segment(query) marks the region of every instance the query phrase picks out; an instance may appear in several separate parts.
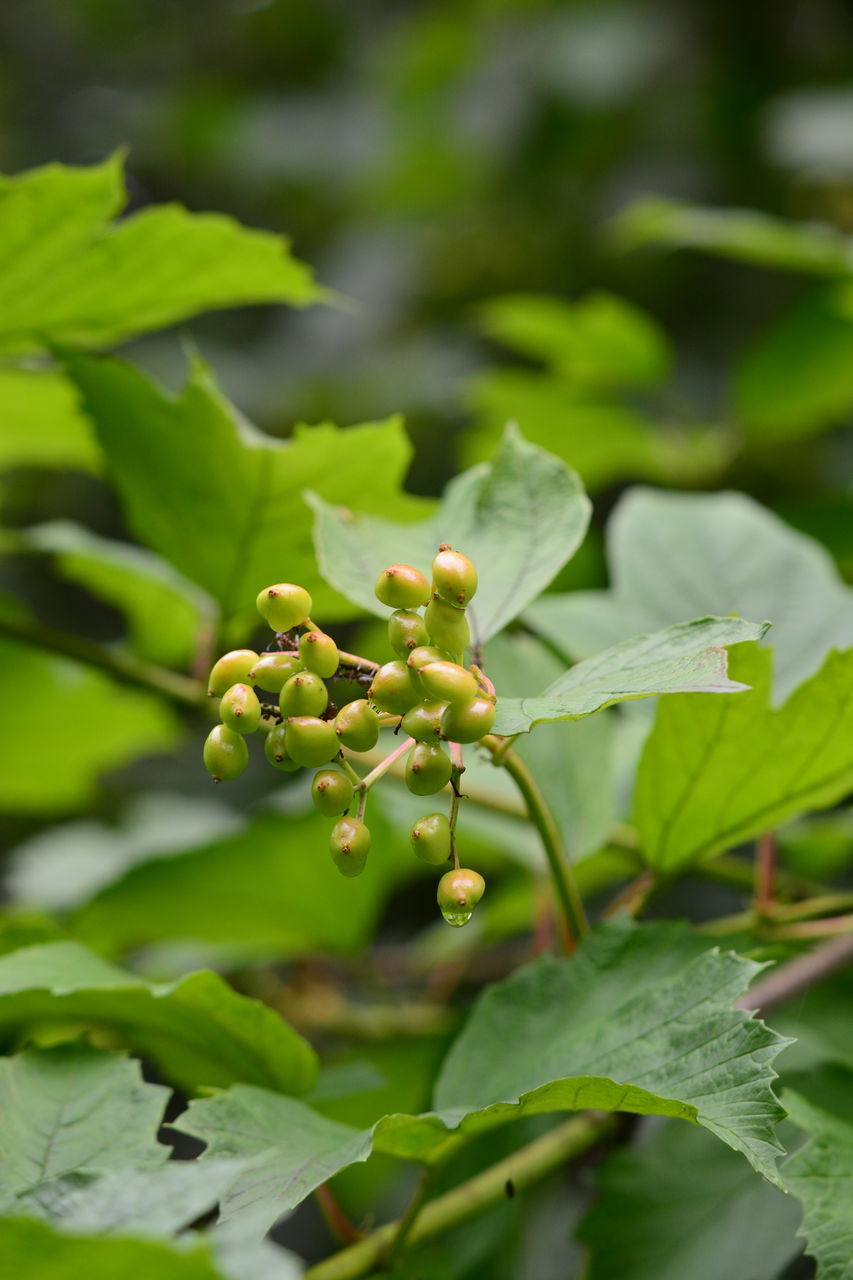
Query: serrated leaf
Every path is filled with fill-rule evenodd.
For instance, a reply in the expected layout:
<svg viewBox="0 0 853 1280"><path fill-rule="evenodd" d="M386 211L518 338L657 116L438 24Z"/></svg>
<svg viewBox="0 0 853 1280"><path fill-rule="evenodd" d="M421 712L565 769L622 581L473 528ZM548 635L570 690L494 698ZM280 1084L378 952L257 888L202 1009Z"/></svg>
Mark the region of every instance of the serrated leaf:
<svg viewBox="0 0 853 1280"><path fill-rule="evenodd" d="M29 1280L89 1280L193 1280L222 1280L223 1273L215 1266L208 1248L201 1244L176 1245L133 1238L109 1238L61 1234L48 1224L34 1220L2 1219L0 1223L0 1255L10 1275L25 1277Z"/></svg>
<svg viewBox="0 0 853 1280"><path fill-rule="evenodd" d="M270 233L249 230L223 215L194 214L174 204L145 209L114 225L109 221L125 204L120 155L98 165L78 170L55 164L0 181L0 347L15 351L39 349L51 341L93 347L109 346L207 310L250 303L280 301L303 306L325 296L313 283L310 271L291 257L286 240Z"/></svg>
<svg viewBox="0 0 853 1280"><path fill-rule="evenodd" d="M651 245L697 249L719 256L762 266L818 275L844 275L853 273L853 240L830 226L817 223L786 221L747 209L702 207L665 199L642 199L631 205L612 222L613 233L622 247L633 248Z"/></svg>
<svg viewBox="0 0 853 1280"><path fill-rule="evenodd" d="M620 500L607 527L607 545L611 589L542 597L525 615L533 627L575 658L584 658L640 632L655 630L681 620L686 613L726 615L735 612L746 618L771 619L775 655L774 698L782 698L817 669L830 647L847 647L853 637L853 590L842 581L827 551L813 540L791 529L766 509L741 493L679 495L636 487Z"/></svg>
<svg viewBox="0 0 853 1280"><path fill-rule="evenodd" d="M298 581L311 592L316 612L349 613L318 575L311 540L311 516L302 495L308 487L332 501L387 510L405 516L423 512L425 503L399 492L411 452L399 419L340 430L330 425L297 428L293 440L277 441L252 427L219 391L208 369L195 360L185 387L176 398L165 394L134 368L122 361L68 356L69 369L93 421L129 523L138 538L172 563L179 571L218 601L226 618L252 611L258 591L273 581Z"/></svg>
<svg viewBox="0 0 853 1280"><path fill-rule="evenodd" d="M784 1097L793 1121L810 1136L810 1140L789 1158L783 1169L786 1185L803 1205L803 1222L801 1232L805 1239L807 1252L817 1259L817 1280L850 1280L853 1275L853 1152L853 1075L838 1068L825 1070L808 1082L808 1094L786 1089Z"/></svg>
<svg viewBox="0 0 853 1280"><path fill-rule="evenodd" d="M5 723L15 726L15 732L0 736L0 805L9 812L59 813L84 806L95 797L99 775L145 755L172 749L180 733L178 722L160 697L119 686L95 668L0 638L0 689ZM62 732L61 741L54 739L54 748L59 751L60 763L54 764L45 756L45 725L72 725L79 722L86 726L85 732Z"/></svg>
<svg viewBox="0 0 853 1280"><path fill-rule="evenodd" d="M445 1061L435 1090L434 1111L421 1116L388 1115L369 1130L361 1131L322 1119L301 1103L243 1085L217 1097L194 1102L176 1126L208 1142L208 1157L249 1159L223 1204L223 1217L243 1216L260 1232L334 1172L377 1151L428 1163L440 1154L454 1130L471 1135L525 1115L592 1108L679 1117L700 1124L740 1152L771 1181L778 1182L774 1126L783 1113L771 1090L771 1061L786 1041L732 1005L762 967L731 953L701 952L701 943L685 927L666 925L637 927L620 920L600 929L568 963L545 957L485 991Z"/></svg>
<svg viewBox="0 0 853 1280"><path fill-rule="evenodd" d="M597 1172L595 1201L576 1234L590 1249L587 1280L721 1280L775 1280L789 1261L801 1251L795 1235L801 1212L795 1200L757 1176L736 1154L697 1129L668 1122L643 1139L608 1156Z"/></svg>
<svg viewBox="0 0 853 1280"><path fill-rule="evenodd" d="M526 732L542 722L580 719L619 702L682 692L730 693L743 691L747 686L728 678L725 646L758 639L765 633L768 624L756 624L737 618L700 618L653 634L635 637L569 669L539 696L514 699L499 697L494 733L509 736Z"/></svg>
<svg viewBox="0 0 853 1280"><path fill-rule="evenodd" d="M102 468L102 457L91 425L79 409L75 387L60 372L38 371L10 367L0 369L0 468L27 467L71 468L87 472L99 472Z"/></svg>
<svg viewBox="0 0 853 1280"><path fill-rule="evenodd" d="M389 611L376 600L373 587L381 571L391 563L408 562L428 573L439 543L447 541L470 557L477 568L480 586L468 611L474 643L481 644L497 633L544 589L581 543L589 520L590 505L577 476L558 459L527 443L515 428L508 428L493 462L470 469L450 482L437 513L419 524L404 525L335 508L320 494L311 498L316 517L314 538L320 564L326 577L351 601L386 619Z"/></svg>
<svg viewBox="0 0 853 1280"><path fill-rule="evenodd" d="M635 790L635 819L643 852L649 864L665 872L678 871L766 831L799 814L836 803L853 787L853 650L830 654L820 672L800 687L777 712L770 709L771 653L750 646L732 654L732 672L751 688L735 700L699 697L667 699L658 709L656 720L640 759Z"/></svg>
<svg viewBox="0 0 853 1280"><path fill-rule="evenodd" d="M90 1022L108 1026L137 1051L154 1059L165 1077L190 1092L204 1086L223 1087L240 1079L284 1092L303 1093L312 1087L317 1070L314 1052L275 1012L254 1000L238 995L215 973L200 970L170 984L151 984L110 964L76 942L61 942L24 948L0 958L0 1030L7 1037L42 1021Z"/></svg>

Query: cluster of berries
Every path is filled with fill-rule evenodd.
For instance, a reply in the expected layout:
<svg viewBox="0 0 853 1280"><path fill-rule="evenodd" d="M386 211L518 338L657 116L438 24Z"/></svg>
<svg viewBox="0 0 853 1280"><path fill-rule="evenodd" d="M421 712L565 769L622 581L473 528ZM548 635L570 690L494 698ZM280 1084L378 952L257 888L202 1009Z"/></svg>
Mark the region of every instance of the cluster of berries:
<svg viewBox="0 0 853 1280"><path fill-rule="evenodd" d="M276 584L258 593L258 610L276 634L273 651L234 650L220 658L211 671L208 695L219 698L220 722L210 733L204 747L204 763L216 782L240 776L249 761L245 735L264 730L267 761L281 769L317 768L312 787L313 803L322 814L337 818L330 836L330 852L341 873L352 877L363 870L372 841L364 817L368 789L396 760L407 754L404 777L409 790L422 797L452 786L451 816L433 812L416 821L410 833L413 852L431 865L454 864L438 884L438 903L446 920L457 925L467 923L486 886L479 873L459 867L455 844L463 743L476 742L491 730L495 717L495 690L479 667L460 665L470 639L466 608L477 588L477 574L469 558L443 544L433 562L431 585L420 571L408 565L392 565L381 574L375 588L378 599L393 609L388 625L389 641L398 658L381 666L339 651L335 641L312 623L310 594L295 584ZM373 750L385 725L407 737L364 778L358 774L342 749L360 753ZM374 672L366 697L347 701L339 710L331 703L326 681L363 675L366 669ZM261 702L255 689L278 695L278 705Z"/></svg>

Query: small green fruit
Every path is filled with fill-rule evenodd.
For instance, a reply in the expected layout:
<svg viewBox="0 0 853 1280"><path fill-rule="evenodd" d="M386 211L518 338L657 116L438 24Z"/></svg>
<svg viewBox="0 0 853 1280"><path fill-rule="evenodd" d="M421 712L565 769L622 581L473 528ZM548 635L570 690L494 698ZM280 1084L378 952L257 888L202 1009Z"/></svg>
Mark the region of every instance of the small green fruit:
<svg viewBox="0 0 853 1280"><path fill-rule="evenodd" d="M243 773L248 763L248 748L242 736L221 723L215 726L210 732L205 742L203 750L203 758L205 766L215 782L234 779Z"/></svg>
<svg viewBox="0 0 853 1280"><path fill-rule="evenodd" d="M402 717L401 728L403 733L419 742L438 744L441 732L441 719L444 709L444 704L437 702L422 702L417 704Z"/></svg>
<svg viewBox="0 0 853 1280"><path fill-rule="evenodd" d="M455 663L448 661L439 661L428 664L420 672L420 681L430 697L439 701L457 705L469 703L478 696L478 684L472 673Z"/></svg>
<svg viewBox="0 0 853 1280"><path fill-rule="evenodd" d="M429 639L425 623L421 614L412 610L401 609L394 612L388 622L388 636L391 647L400 658L406 659L411 651L420 646L428 645Z"/></svg>
<svg viewBox="0 0 853 1280"><path fill-rule="evenodd" d="M351 805L354 794L353 784L339 769L321 769L315 774L312 784L312 796L315 806L319 812L327 816L337 816L345 812Z"/></svg>
<svg viewBox="0 0 853 1280"><path fill-rule="evenodd" d="M291 677L282 688L279 698L279 705L283 717L300 716L320 716L326 709L329 700L327 688L318 675L310 671L303 671Z"/></svg>
<svg viewBox="0 0 853 1280"><path fill-rule="evenodd" d="M315 717L293 717L288 720L285 736L285 744L288 755L299 765L309 768L317 767L330 761L338 753L339 745L333 724Z"/></svg>
<svg viewBox="0 0 853 1280"><path fill-rule="evenodd" d="M450 654L461 655L470 643L470 630L464 610L448 604L435 596L426 608L424 616L428 632L434 644Z"/></svg>
<svg viewBox="0 0 853 1280"><path fill-rule="evenodd" d="M375 593L380 602L394 609L415 609L426 604L431 596L430 586L425 576L414 567L403 564L395 564L385 569L380 575L375 585Z"/></svg>
<svg viewBox="0 0 853 1280"><path fill-rule="evenodd" d="M406 785L412 793L420 796L433 794L441 790L449 782L452 771L451 759L440 746L423 743L417 743L407 758L405 777Z"/></svg>
<svg viewBox="0 0 853 1280"><path fill-rule="evenodd" d="M288 679L303 669L303 662L294 652L270 652L262 654L248 674L248 679L254 684L267 692L279 693Z"/></svg>
<svg viewBox="0 0 853 1280"><path fill-rule="evenodd" d="M379 718L376 712L365 699L357 699L345 705L337 714L334 724L336 734L341 744L352 750L360 752L371 750L378 741L380 729Z"/></svg>
<svg viewBox="0 0 853 1280"><path fill-rule="evenodd" d="M302 767L289 757L286 746L286 737L287 723L281 723L272 727L266 737L264 747L267 760L275 767L288 772L296 772Z"/></svg>
<svg viewBox="0 0 853 1280"><path fill-rule="evenodd" d="M219 714L224 724L229 728L243 735L255 732L260 727L261 717L261 706L256 694L249 685L240 683L232 686L223 697L220 703Z"/></svg>
<svg viewBox="0 0 853 1280"><path fill-rule="evenodd" d="M437 900L443 916L448 923L455 926L462 926L469 922L473 913L473 909L481 899L485 890L485 881L479 873L469 869L459 868L447 872L438 883Z"/></svg>
<svg viewBox="0 0 853 1280"><path fill-rule="evenodd" d="M345 817L339 819L333 827L330 838L330 850L334 861L343 875L350 877L356 876L363 870L371 844L370 831L364 823L354 818Z"/></svg>
<svg viewBox="0 0 853 1280"><path fill-rule="evenodd" d="M315 673L325 679L331 678L337 671L339 663L339 655L337 645L331 636L319 631L309 631L302 635L299 642L299 654L306 669Z"/></svg>
<svg viewBox="0 0 853 1280"><path fill-rule="evenodd" d="M440 813L434 813L422 817L411 827L410 838L414 853L422 860L432 865L440 865L448 860L451 854L451 832L449 822L446 816Z"/></svg>
<svg viewBox="0 0 853 1280"><path fill-rule="evenodd" d="M442 735L446 740L462 744L475 742L491 731L496 717L496 708L494 703L486 698L477 697L467 704L459 705L449 705L442 716L441 727Z"/></svg>
<svg viewBox="0 0 853 1280"><path fill-rule="evenodd" d="M264 589L257 595L256 602L259 613L275 632L284 632L303 624L310 614L312 606L312 599L308 592L300 586L287 583L279 583Z"/></svg>
<svg viewBox="0 0 853 1280"><path fill-rule="evenodd" d="M248 649L240 649L225 654L215 663L210 673L208 691L208 696L221 698L233 684L249 681L252 667L258 662L258 654Z"/></svg>
<svg viewBox="0 0 853 1280"><path fill-rule="evenodd" d="M418 647L411 651L406 661L410 674L413 686L417 689L422 698L427 696L426 690L419 677L423 668L433 663L450 659L448 653L434 646L427 645Z"/></svg>
<svg viewBox="0 0 853 1280"><path fill-rule="evenodd" d="M432 563L433 586L435 591L444 601L458 608L464 608L476 593L478 580L476 570L469 558L460 552L452 550L449 545L443 543Z"/></svg>
<svg viewBox="0 0 853 1280"><path fill-rule="evenodd" d="M392 715L402 715L418 701L420 696L414 685L406 663L399 659L385 664L376 671L368 693L369 700L380 710Z"/></svg>

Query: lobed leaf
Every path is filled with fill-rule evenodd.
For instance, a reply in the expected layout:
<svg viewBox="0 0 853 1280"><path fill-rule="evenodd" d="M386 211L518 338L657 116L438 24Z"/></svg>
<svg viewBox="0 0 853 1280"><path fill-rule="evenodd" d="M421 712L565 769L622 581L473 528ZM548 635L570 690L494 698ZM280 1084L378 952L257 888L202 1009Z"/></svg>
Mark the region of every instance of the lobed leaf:
<svg viewBox="0 0 853 1280"><path fill-rule="evenodd" d="M75 389L63 374L53 371L8 367L0 369L0 468L27 467L71 468L86 472L99 472L102 468L102 457L91 425L79 409Z"/></svg>
<svg viewBox="0 0 853 1280"><path fill-rule="evenodd" d="M47 1223L24 1219L0 1219L0 1254L10 1275L26 1276L28 1280L80 1280L81 1275L90 1280L151 1280L223 1280L223 1273L215 1264L207 1247L203 1244L185 1247L175 1244L128 1238L110 1238L62 1234Z"/></svg>
<svg viewBox="0 0 853 1280"><path fill-rule="evenodd" d="M784 1096L793 1120L811 1139L788 1159L783 1170L787 1187L803 1204L802 1234L805 1238L807 1252L817 1260L817 1280L850 1280L853 1275L853 1130L853 1075L838 1068L827 1068L817 1076L807 1079L805 1093L787 1089Z"/></svg>

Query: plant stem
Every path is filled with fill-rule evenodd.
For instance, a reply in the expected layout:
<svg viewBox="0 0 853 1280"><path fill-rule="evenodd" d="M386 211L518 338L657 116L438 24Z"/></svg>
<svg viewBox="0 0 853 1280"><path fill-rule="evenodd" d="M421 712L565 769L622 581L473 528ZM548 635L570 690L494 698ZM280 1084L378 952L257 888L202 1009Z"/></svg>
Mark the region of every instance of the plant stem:
<svg viewBox="0 0 853 1280"><path fill-rule="evenodd" d="M523 1190L570 1160L583 1154L615 1131L617 1122L614 1116L575 1115L545 1135L452 1190L421 1206L407 1233L409 1244L415 1244L431 1238L467 1220L505 1196L508 1182L517 1190ZM355 1244L311 1268L305 1273L304 1280L358 1280L382 1265L382 1260L400 1230L403 1219L382 1226Z"/></svg>
<svg viewBox="0 0 853 1280"><path fill-rule="evenodd" d="M451 854L454 868L458 869L460 864L456 844L456 829L461 799L459 787L464 768L462 748L460 744L450 742L450 754L453 765L451 793L452 791L449 824L451 836Z"/></svg>
<svg viewBox="0 0 853 1280"><path fill-rule="evenodd" d="M427 1197L435 1172L433 1168L425 1168L422 1172L416 1191L404 1213L398 1221L397 1229L382 1257L383 1264L387 1267L400 1254L414 1227L417 1218L426 1201Z"/></svg>
<svg viewBox="0 0 853 1280"><path fill-rule="evenodd" d="M106 672L120 683L157 693L182 706L198 709L206 704L205 687L200 681L138 658L126 650L102 645L94 641L46 627L25 618L7 616L0 620L0 634L72 659Z"/></svg>
<svg viewBox="0 0 853 1280"><path fill-rule="evenodd" d="M772 831L764 832L758 839L756 850L754 906L759 914L766 915L772 912L774 900L776 861L775 837Z"/></svg>
<svg viewBox="0 0 853 1280"><path fill-rule="evenodd" d="M537 828L543 844L557 895L575 946L589 934L589 926L580 895L568 860L559 829L530 771L514 750L505 751L504 740L493 735L487 735L480 741L494 756L501 754L500 767L506 769L516 784L525 802L530 819Z"/></svg>
<svg viewBox="0 0 853 1280"><path fill-rule="evenodd" d="M395 762L408 752L414 745L415 740L411 738L406 738L378 764L359 782L358 786L361 791L365 792L393 766Z"/></svg>
<svg viewBox="0 0 853 1280"><path fill-rule="evenodd" d="M799 956L773 970L760 980L735 1002L735 1007L755 1011L763 1015L789 1000L794 999L836 972L853 963L853 934L825 942L806 955Z"/></svg>

